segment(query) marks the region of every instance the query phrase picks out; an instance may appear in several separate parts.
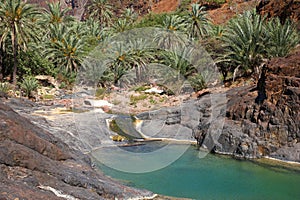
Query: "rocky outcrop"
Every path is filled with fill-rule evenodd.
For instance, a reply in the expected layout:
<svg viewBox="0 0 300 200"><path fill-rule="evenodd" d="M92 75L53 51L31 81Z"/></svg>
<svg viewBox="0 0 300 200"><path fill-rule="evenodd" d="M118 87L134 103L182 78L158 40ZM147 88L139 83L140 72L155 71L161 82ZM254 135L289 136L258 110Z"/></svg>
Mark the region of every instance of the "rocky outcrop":
<svg viewBox="0 0 300 200"><path fill-rule="evenodd" d="M269 156L280 159L300 162L300 158L299 154L300 150L300 111L300 53L299 51L285 58L275 58L269 61L265 67L264 72L256 85L245 86L231 89L226 92L228 102L227 105L226 118L222 134L214 144L214 151L216 152L232 154L239 157L254 158L258 158L264 156ZM196 136L200 144L205 143L203 134L208 131L207 127L213 122L207 120L199 123Z"/></svg>
<svg viewBox="0 0 300 200"><path fill-rule="evenodd" d="M50 133L32 123L27 119L21 116L5 104L0 103L0 195L0 199L117 199L122 199L135 198L154 195L150 192L136 189L124 186L106 177L99 171L93 168L89 157L76 150L68 146L61 140L54 136ZM24 101L23 106L27 105L32 109L34 109L35 104L25 102Z"/></svg>
<svg viewBox="0 0 300 200"><path fill-rule="evenodd" d="M259 4L257 5L257 9L259 13L268 17L279 17L282 22L288 19L290 19L295 22L297 23L299 30L300 28L300 2L297 0L261 0Z"/></svg>

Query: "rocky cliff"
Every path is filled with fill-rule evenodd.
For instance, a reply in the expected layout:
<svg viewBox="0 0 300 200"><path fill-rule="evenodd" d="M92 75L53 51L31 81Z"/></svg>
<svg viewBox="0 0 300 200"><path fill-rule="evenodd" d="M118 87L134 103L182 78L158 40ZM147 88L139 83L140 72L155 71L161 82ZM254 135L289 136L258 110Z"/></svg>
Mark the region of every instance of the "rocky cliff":
<svg viewBox="0 0 300 200"><path fill-rule="evenodd" d="M300 29L300 1L298 0L261 0L257 6L257 9L260 14L264 15L269 18L272 17L278 17L280 18L282 22L288 19L289 19L297 23L298 28Z"/></svg>
<svg viewBox="0 0 300 200"><path fill-rule="evenodd" d="M275 58L269 61L263 69L263 73L258 81L257 85L252 85L234 88L227 91L227 102L226 117L223 131L218 141L214 141L213 151L232 154L239 157L256 158L264 156L269 156L280 159L300 162L300 51L297 51L286 58ZM203 134L207 131L206 126L214 122L204 121L199 124L196 137L201 145L203 141Z"/></svg>

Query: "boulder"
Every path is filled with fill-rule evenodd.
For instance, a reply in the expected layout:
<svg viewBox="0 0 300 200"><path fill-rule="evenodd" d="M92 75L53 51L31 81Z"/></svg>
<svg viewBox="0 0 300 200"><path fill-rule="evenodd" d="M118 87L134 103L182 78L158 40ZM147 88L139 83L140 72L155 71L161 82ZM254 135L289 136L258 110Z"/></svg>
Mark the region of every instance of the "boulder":
<svg viewBox="0 0 300 200"><path fill-rule="evenodd" d="M148 197L153 195L152 193L144 190L140 190L124 186L111 179L106 177L98 170L94 168L90 158L79 151L72 148L49 132L42 128L37 126L27 119L17 113L1 101L0 106L0 199L96 199L126 199ZM38 124L45 124L40 119L36 119ZM70 134L66 129L64 134ZM17 107L21 110L20 102ZM34 109L30 106L28 110Z"/></svg>

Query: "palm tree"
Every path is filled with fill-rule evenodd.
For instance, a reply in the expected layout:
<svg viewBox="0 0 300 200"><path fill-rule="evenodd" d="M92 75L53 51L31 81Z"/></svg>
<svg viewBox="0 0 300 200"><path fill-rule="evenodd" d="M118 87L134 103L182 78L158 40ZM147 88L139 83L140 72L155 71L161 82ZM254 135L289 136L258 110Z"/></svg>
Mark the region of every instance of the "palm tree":
<svg viewBox="0 0 300 200"><path fill-rule="evenodd" d="M224 48L226 52L224 58L224 62L229 62L230 64L235 66L235 69L241 68L245 71L249 69L253 72L254 67L258 65L265 56L266 42L267 38L266 33L264 26L264 22L265 20L254 11L247 11L238 18L234 19L229 23L228 28L223 35L222 39L225 44Z"/></svg>
<svg viewBox="0 0 300 200"><path fill-rule="evenodd" d="M146 66L154 57L151 51L152 49L148 47L148 43L141 39L134 39L128 38L128 41L116 42L107 41L109 48L103 48L107 50L103 56L100 60L105 63L105 68L110 70L109 71L112 75L114 84L117 84L120 79L126 74L130 73L130 70L135 70L135 82L139 82L144 80L143 72L144 72ZM117 39L113 37L111 40L116 41Z"/></svg>
<svg viewBox="0 0 300 200"><path fill-rule="evenodd" d="M127 8L123 11L122 16L122 18L125 18L128 22L133 23L137 20L138 16L137 12L136 14L133 8Z"/></svg>
<svg viewBox="0 0 300 200"><path fill-rule="evenodd" d="M120 19L116 20L116 21L112 26L112 31L115 33L119 33L123 32L127 30L129 30L129 29L131 25L132 24L128 21L127 20L125 17L124 19Z"/></svg>
<svg viewBox="0 0 300 200"><path fill-rule="evenodd" d="M180 50L180 52L175 51L165 52L163 54L163 64L164 64L176 70L178 74L177 73L177 77L179 80L181 75L183 78L187 78L194 73L198 72L197 71L197 70L188 60L190 55L193 54L193 49L191 48L184 48Z"/></svg>
<svg viewBox="0 0 300 200"><path fill-rule="evenodd" d="M62 26L61 25L60 31L56 32L54 31L53 37L47 43L46 41L46 46L44 51L44 55L50 60L51 60L58 66L67 72L77 72L80 66L84 56L86 52L86 42L84 37L78 37L74 34L72 34L72 30L67 29ZM67 32L62 33L61 30L65 30ZM56 30L56 26L54 26L54 30L55 30Z"/></svg>
<svg viewBox="0 0 300 200"><path fill-rule="evenodd" d="M13 80L13 84L16 85L17 81L17 69L18 63L17 54L20 49L27 50L27 45L30 39L36 39L37 34L35 30L36 26L36 17L39 13L35 6L24 2L21 0L7 0L0 2L0 26L2 30L2 34L0 39L0 43L3 44L6 40L11 40L14 61L13 68L13 75L12 73Z"/></svg>
<svg viewBox="0 0 300 200"><path fill-rule="evenodd" d="M268 45L267 52L270 57L283 57L287 55L290 51L292 49L299 43L299 35L297 32L296 27L292 25L290 21L286 21L283 25L278 18L276 18L267 23L267 31L269 40Z"/></svg>
<svg viewBox="0 0 300 200"><path fill-rule="evenodd" d="M60 1L59 2L53 3L47 3L48 7L48 9L43 9L42 20L43 24L47 26L50 24L56 25L61 24L65 24L74 20L75 19L66 13L71 9L67 7L63 9L61 6Z"/></svg>
<svg viewBox="0 0 300 200"><path fill-rule="evenodd" d="M170 15L172 16L167 15L163 22L161 26L162 30L158 31L158 32L155 36L154 41L158 43L158 46L162 48L163 49L173 49L184 44L186 41L185 33L186 29L186 24L183 18L177 15Z"/></svg>
<svg viewBox="0 0 300 200"><path fill-rule="evenodd" d="M88 11L90 14L90 16L98 20L100 24L101 28L102 28L109 25L111 23L111 19L113 15L112 8L112 7L107 0L91 0L91 4L88 7Z"/></svg>
<svg viewBox="0 0 300 200"><path fill-rule="evenodd" d="M206 8L197 4L192 4L192 9L187 18L186 19L187 24L188 22L189 37L193 39L203 37L208 34L209 30L209 20L207 16L207 13L204 9Z"/></svg>

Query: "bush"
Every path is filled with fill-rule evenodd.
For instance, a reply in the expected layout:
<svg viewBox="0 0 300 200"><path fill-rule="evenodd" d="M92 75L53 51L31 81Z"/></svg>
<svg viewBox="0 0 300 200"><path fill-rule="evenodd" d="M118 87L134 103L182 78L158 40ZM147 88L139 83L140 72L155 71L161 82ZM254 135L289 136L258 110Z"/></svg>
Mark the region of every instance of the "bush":
<svg viewBox="0 0 300 200"><path fill-rule="evenodd" d="M11 88L9 83L3 82L4 83L0 83L0 92L7 94Z"/></svg>
<svg viewBox="0 0 300 200"><path fill-rule="evenodd" d="M130 98L130 104L133 105L134 105L139 101L145 100L148 96L149 95L143 94L137 96L135 95L131 95Z"/></svg>
<svg viewBox="0 0 300 200"><path fill-rule="evenodd" d="M202 75L200 74L196 74L194 75L189 77L188 80L194 91L199 91L206 88L207 86L205 81Z"/></svg>
<svg viewBox="0 0 300 200"><path fill-rule="evenodd" d="M95 93L95 97L99 98L103 98L106 92L106 89L104 88L97 88Z"/></svg>
<svg viewBox="0 0 300 200"><path fill-rule="evenodd" d="M269 57L283 57L287 55L299 42L299 32L298 34L296 28L290 21L286 21L283 25L278 18L276 18L267 23L267 31L269 40L268 44L268 48L266 48L267 53Z"/></svg>
<svg viewBox="0 0 300 200"><path fill-rule="evenodd" d="M38 86L38 81L33 77L27 77L25 78L24 78L20 85L20 86L22 90L25 94L26 97L31 97L32 92L36 90Z"/></svg>

